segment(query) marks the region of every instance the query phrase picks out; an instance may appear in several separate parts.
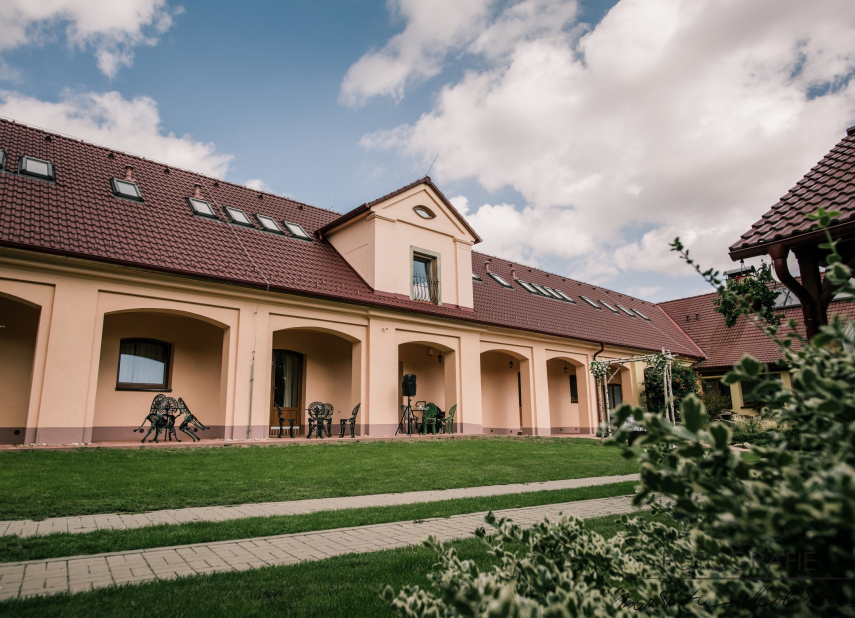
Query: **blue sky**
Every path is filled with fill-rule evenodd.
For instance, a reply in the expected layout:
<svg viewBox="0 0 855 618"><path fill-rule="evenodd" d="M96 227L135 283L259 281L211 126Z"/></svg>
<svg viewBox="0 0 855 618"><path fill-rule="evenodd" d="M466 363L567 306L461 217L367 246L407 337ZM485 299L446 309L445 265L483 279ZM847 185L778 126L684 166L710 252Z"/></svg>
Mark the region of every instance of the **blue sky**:
<svg viewBox="0 0 855 618"><path fill-rule="evenodd" d="M131 0L118 11L105 1L62 0L54 15L0 2L0 66L0 115L188 167L221 173L232 182L252 184L302 201L343 212L422 176L437 155L431 175L486 240L482 249L656 301L707 291L667 249L667 242L679 233L707 265L731 267L725 249L841 137L855 118L855 96L850 85L855 18L850 2L763 2L775 11L746 11L742 2L662 1L459 0L417 4L416 0L255 3Z"/></svg>

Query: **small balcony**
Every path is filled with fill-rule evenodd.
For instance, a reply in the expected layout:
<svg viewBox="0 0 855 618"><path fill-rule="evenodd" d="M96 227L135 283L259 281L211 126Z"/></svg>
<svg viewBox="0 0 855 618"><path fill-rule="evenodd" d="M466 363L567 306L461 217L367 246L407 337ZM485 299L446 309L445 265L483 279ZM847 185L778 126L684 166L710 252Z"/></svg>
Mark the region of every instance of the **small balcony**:
<svg viewBox="0 0 855 618"><path fill-rule="evenodd" d="M414 300L424 302L435 304L439 303L439 295L440 283L439 279L418 275L414 275L413 279L412 296Z"/></svg>

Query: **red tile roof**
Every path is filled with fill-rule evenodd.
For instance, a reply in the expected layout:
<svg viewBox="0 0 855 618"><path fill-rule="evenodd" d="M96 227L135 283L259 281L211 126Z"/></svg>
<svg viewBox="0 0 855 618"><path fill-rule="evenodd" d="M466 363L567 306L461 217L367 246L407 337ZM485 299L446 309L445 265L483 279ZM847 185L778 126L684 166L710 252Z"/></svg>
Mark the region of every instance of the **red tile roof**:
<svg viewBox="0 0 855 618"><path fill-rule="evenodd" d="M198 181L202 186L202 198L217 205L242 209L247 215L260 214L299 224L311 235L342 216L337 213L233 184L16 123L0 120L0 148L6 152L8 172L0 171L0 245L100 261L262 289L366 305L585 340L648 350L667 349L696 358L704 355L691 339L677 327L664 311L647 302L493 257L491 269L509 280L512 267L521 278L565 291L577 299L578 305L533 296L517 285L509 291L486 277L484 264L490 257L473 251L473 269L485 282L474 284L474 311L447 305L439 306L374 293L329 243L315 239L310 242L262 231L260 224L250 228L229 224L221 208L215 208L217 221L193 215L186 201ZM123 176L125 165L131 165L145 202L141 204L113 197L108 179ZM24 154L52 161L56 171L55 183L17 175L18 160ZM637 308L652 321L595 310L577 298L580 294Z"/></svg>
<svg viewBox="0 0 855 618"><path fill-rule="evenodd" d="M855 230L855 126L844 138L783 197L730 248L731 258L738 259L766 253L766 247L770 244L782 241L792 246L811 240L815 237L822 237L822 232L814 230L815 223L805 217L821 207L830 210L838 210L842 214L832 222L832 231L849 232Z"/></svg>
<svg viewBox="0 0 855 618"><path fill-rule="evenodd" d="M717 293L711 293L704 295L664 302L659 304L674 320L704 351L706 358L695 366L700 369L729 368L736 363L746 354L750 354L762 362L772 364L779 362L781 358L779 347L760 329L745 316L740 316L733 328L727 328L724 322L724 316L714 311L713 302ZM829 317L833 314L839 314L848 320L855 319L855 306L852 302L836 301L829 306ZM792 318L797 322L797 331L804 335L804 324L801 305L781 309L780 313L784 313L784 324ZM801 345L795 341L793 349L797 350Z"/></svg>

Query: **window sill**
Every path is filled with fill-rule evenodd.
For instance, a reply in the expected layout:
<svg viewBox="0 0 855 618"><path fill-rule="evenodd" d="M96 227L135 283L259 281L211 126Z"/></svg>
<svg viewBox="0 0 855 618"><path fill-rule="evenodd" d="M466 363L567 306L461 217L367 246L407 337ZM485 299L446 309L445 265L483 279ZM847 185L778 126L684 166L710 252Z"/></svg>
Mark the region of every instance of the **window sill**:
<svg viewBox="0 0 855 618"><path fill-rule="evenodd" d="M116 391L126 391L149 392L172 392L172 388L156 388L144 387L122 386L116 386Z"/></svg>

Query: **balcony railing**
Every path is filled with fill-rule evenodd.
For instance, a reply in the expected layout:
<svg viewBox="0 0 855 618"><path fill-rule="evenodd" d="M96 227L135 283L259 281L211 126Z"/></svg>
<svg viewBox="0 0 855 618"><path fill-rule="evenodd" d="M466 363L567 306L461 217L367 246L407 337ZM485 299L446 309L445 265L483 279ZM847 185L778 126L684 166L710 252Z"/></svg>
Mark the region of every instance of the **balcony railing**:
<svg viewBox="0 0 855 618"><path fill-rule="evenodd" d="M413 299L419 301L428 302L438 304L439 300L439 290L440 280L417 275L413 275Z"/></svg>

